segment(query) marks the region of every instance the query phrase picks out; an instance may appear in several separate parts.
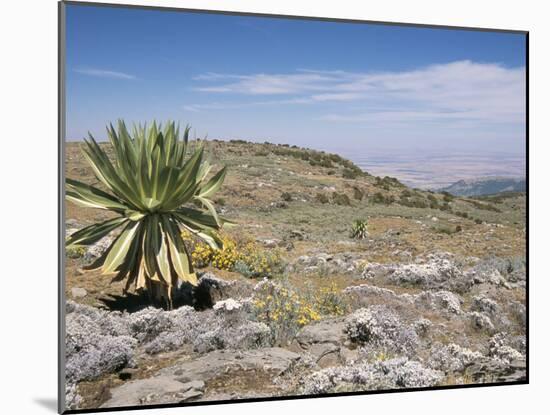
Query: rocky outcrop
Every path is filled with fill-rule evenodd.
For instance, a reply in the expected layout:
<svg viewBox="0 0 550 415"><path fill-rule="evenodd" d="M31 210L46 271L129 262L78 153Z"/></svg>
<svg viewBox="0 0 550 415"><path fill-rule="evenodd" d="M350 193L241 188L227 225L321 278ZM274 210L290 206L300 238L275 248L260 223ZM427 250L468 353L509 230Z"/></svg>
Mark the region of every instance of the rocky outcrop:
<svg viewBox="0 0 550 415"><path fill-rule="evenodd" d="M112 397L100 407L105 408L135 405L143 405L184 402L196 399L203 396L206 384L210 381L233 371L258 371L268 373L275 378L284 374L300 361L300 355L281 348L267 348L262 349L241 351L216 350L193 360L184 360L160 371L152 377L129 382L111 390Z"/></svg>
<svg viewBox="0 0 550 415"><path fill-rule="evenodd" d="M344 318L330 318L306 326L297 333L296 337L291 346L292 350L302 353L307 353L313 356L315 363L321 367L335 366L353 358L354 353L347 346L349 342L347 342L348 338L345 332L345 323Z"/></svg>
<svg viewBox="0 0 550 415"><path fill-rule="evenodd" d="M453 383L524 381L526 377L526 338L520 334L526 325L526 309L521 296L524 269L521 261L480 260L476 258L458 259L449 254L434 253L403 264L365 264L360 253L346 255L321 253L298 259L299 269L305 272L314 271L324 278L324 272L357 275L368 283L350 286L336 294L348 315L335 317L323 315L321 320L308 322L304 327L293 326L286 337L276 334L282 325L258 322L256 301L263 296L277 298L288 288L281 281L265 279L254 284L245 280L227 281L209 273L203 274L194 290L182 285L177 294L194 299L185 306L169 311L148 307L132 313L102 310L69 301L67 305L67 378L66 401L71 409L79 408L83 401L77 386L79 381L99 379L116 372L122 384L112 389L103 407L109 407L291 395L422 387ZM168 366L150 373L149 363L168 356L175 358ZM141 380L143 361L147 367L147 378ZM304 295L304 301L317 301ZM232 388L233 383L245 386Z"/></svg>
<svg viewBox="0 0 550 415"><path fill-rule="evenodd" d="M110 391L111 398L100 407L105 408L112 408L126 406L146 405L166 403L180 403L192 400L201 396L204 391L204 382L198 381L181 382L171 377L165 376L158 376L150 378L134 381L126 383Z"/></svg>
<svg viewBox="0 0 550 415"><path fill-rule="evenodd" d="M480 383L493 383L524 382L526 379L526 363L524 359L511 361L507 363L494 359L484 358L471 365L466 371L466 375L475 382Z"/></svg>
<svg viewBox="0 0 550 415"><path fill-rule="evenodd" d="M240 280L234 280L228 281L217 277L211 273L205 273L199 278L198 285L193 291L193 301L197 309L207 309L212 307L217 302L231 298L239 300L252 296L254 285L246 281Z"/></svg>

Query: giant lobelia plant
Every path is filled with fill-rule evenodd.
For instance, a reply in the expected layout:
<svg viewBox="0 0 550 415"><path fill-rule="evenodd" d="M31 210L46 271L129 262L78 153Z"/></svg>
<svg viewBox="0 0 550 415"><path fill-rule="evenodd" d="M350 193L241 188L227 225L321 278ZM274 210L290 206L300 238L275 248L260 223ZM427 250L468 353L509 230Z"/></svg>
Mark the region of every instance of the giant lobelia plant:
<svg viewBox="0 0 550 415"><path fill-rule="evenodd" d="M116 217L84 228L70 235L66 242L67 246L92 245L119 227L120 232L108 248L88 269L101 269L103 274L114 274L113 282L126 279L125 293L134 285L136 291L147 290L151 299L165 304L168 308L172 308L173 289L177 286L178 279L196 285L197 281L187 248L181 236L181 231L185 229L215 249L220 249L223 245L218 233L226 221L219 217L210 198L222 185L226 172L225 167L209 178L212 167L204 157L204 148L196 142L194 151L189 151L189 126L185 130L182 138L174 122L169 122L163 127L154 123L150 127L138 125L129 133L123 121L119 121L117 131L110 125L107 130L113 153L111 158L90 134L83 147L83 154L106 191L72 179L66 179L66 199L81 206L108 210L115 213Z"/></svg>

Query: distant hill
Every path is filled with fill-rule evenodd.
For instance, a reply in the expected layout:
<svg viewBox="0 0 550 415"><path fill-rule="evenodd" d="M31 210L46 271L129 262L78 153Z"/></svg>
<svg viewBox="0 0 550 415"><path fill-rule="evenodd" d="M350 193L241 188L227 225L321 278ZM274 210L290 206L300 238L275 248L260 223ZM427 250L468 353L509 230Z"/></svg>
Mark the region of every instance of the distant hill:
<svg viewBox="0 0 550 415"><path fill-rule="evenodd" d="M439 190L444 191L456 196L475 196L488 195L506 192L526 192L526 182L524 178L487 177L488 178L482 178L467 180L461 180Z"/></svg>

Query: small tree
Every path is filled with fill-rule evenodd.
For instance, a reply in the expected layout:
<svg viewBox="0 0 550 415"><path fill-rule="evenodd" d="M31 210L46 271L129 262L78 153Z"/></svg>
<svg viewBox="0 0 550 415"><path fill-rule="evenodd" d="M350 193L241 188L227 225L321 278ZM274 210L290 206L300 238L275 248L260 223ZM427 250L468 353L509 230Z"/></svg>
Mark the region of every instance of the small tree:
<svg viewBox="0 0 550 415"><path fill-rule="evenodd" d="M197 147L188 158L188 139L190 127L186 128L181 140L178 127L171 121L163 128L155 123L148 127L135 125L131 136L122 120L118 122L118 133L111 124L107 130L114 157L112 161L91 135L83 148L84 156L92 168L96 177L107 191L70 179L66 179L66 198L77 205L112 211L117 217L84 228L70 235L66 242L67 246L80 246L93 244L117 228L121 228L121 232L98 260L87 269L101 269L103 274L114 274L113 282L126 279L125 293L133 284L136 290L147 290L152 300L165 303L168 308L172 308L173 289L177 286L177 279L196 285L197 281L187 249L180 234L183 228L215 249L220 249L222 245L218 232L226 221L219 217L210 198L221 186L226 174L225 167L208 179L212 166L203 159L204 151L202 145ZM192 203L197 203L192 207L185 206ZM204 209L197 209L196 204Z"/></svg>

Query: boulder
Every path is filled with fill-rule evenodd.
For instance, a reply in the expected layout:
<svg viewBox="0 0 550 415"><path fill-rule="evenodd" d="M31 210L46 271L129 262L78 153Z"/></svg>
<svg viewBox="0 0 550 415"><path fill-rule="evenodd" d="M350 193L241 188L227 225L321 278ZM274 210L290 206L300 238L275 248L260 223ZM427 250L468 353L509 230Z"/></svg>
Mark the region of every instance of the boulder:
<svg viewBox="0 0 550 415"><path fill-rule="evenodd" d="M344 360L352 358L347 349L344 345L347 341L347 337L344 331L345 325L343 318L329 318L306 326L298 332L291 346L292 350L309 353L314 357L315 363L322 367L326 367L341 364Z"/></svg>
<svg viewBox="0 0 550 415"><path fill-rule="evenodd" d="M87 292L84 288L77 287L73 287L72 289L71 287L71 294L72 298L81 298L86 297L88 293Z"/></svg>
<svg viewBox="0 0 550 415"><path fill-rule="evenodd" d="M237 300L249 297L252 295L254 286L249 282L241 280L234 280L228 281L217 277L211 273L205 273L199 278L198 285L194 290L193 297L194 297L195 307L201 309L211 308L216 302L232 298Z"/></svg>
<svg viewBox="0 0 550 415"><path fill-rule="evenodd" d="M158 376L155 377L128 382L110 391L111 397L108 401L101 405L101 408L113 408L125 406L148 405L155 404L184 402L202 396L204 389L204 382L200 381L182 382L175 379L169 376Z"/></svg>
<svg viewBox="0 0 550 415"><path fill-rule="evenodd" d="M485 358L475 363L466 369L466 375L478 383L485 383L489 382L493 383L508 382L525 382L527 378L526 375L526 363L524 359L507 362L497 359Z"/></svg>

